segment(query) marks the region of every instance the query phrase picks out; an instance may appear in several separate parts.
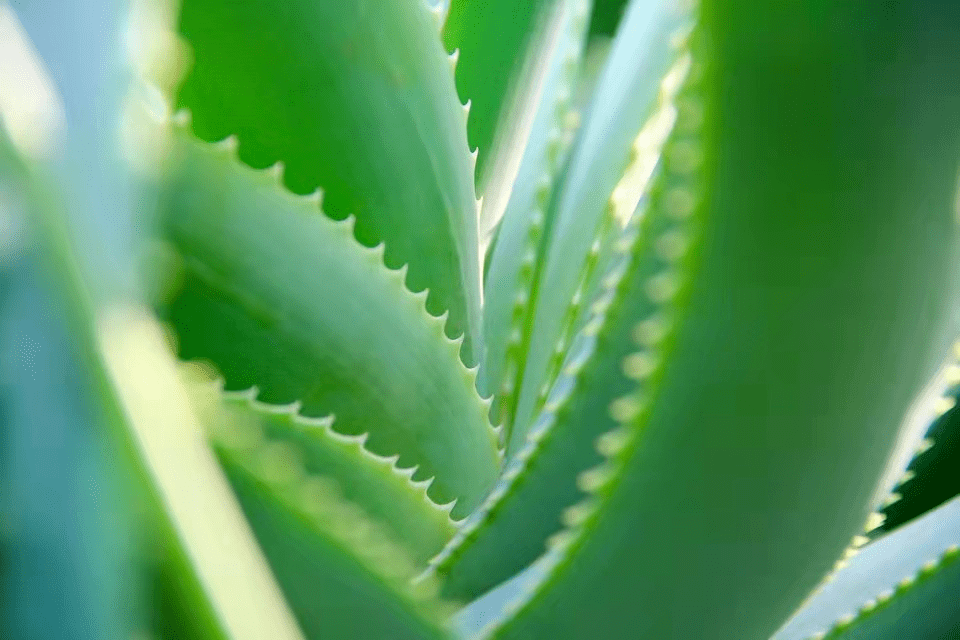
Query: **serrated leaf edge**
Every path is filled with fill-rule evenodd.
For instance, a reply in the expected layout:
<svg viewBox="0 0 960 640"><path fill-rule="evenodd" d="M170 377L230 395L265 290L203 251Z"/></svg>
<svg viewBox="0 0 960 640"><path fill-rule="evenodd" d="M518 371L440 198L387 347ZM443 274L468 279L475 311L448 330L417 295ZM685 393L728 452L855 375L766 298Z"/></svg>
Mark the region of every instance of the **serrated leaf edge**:
<svg viewBox="0 0 960 640"><path fill-rule="evenodd" d="M323 211L323 190L319 188L310 194L300 195L291 192L284 183L284 166L281 161L262 169L253 168L244 162L239 156L240 144L238 136L231 135L214 142L205 142L192 132L190 110L180 109L167 120L175 133L189 138L190 142L202 149L207 149L240 169L256 176L265 176L284 197L299 206L305 206L320 214L333 225L341 230L385 275L385 279L393 281L397 286L401 297L409 301L428 326L433 327L437 338L450 352L455 367L459 369L477 402L483 423L487 425L489 439L497 453L499 462L503 457L503 452L499 445L502 428L490 423L492 396L485 398L479 394L477 380L480 364L469 367L465 365L461 355L464 339L464 333L455 338L448 337L446 329L449 311L434 316L427 308L428 289L417 292L411 290L407 284L408 265L404 264L392 270L384 261L385 243L381 242L371 248L363 244L357 238L355 232L356 218L351 215L342 220L333 219Z"/></svg>
<svg viewBox="0 0 960 640"><path fill-rule="evenodd" d="M342 498L335 481L319 475L309 474L303 467L298 449L288 442L268 439L261 433L261 439L236 442L218 440L218 448L229 455L244 472L269 488L286 507L310 525L314 531L362 562L369 573L379 577L396 595L442 626L455 609L455 605L437 600L438 586L435 581L410 581L416 570L408 550L389 535L381 524L368 516L359 506Z"/></svg>
<svg viewBox="0 0 960 640"><path fill-rule="evenodd" d="M655 180L650 179L634 213L617 235L613 257L601 283L601 291L588 309L588 320L579 335L589 341L583 350L559 361L556 380L540 395L542 400L537 419L525 438L524 445L507 461L498 483L485 500L466 520L444 549L430 561L426 574L440 572L451 566L508 497L512 496L523 481L528 469L551 436L559 415L575 394L582 371L593 356L596 337L603 331L608 313L622 294L620 286L634 255L644 244L640 226L649 203L647 198ZM679 203L668 196L666 206L674 224L650 242L651 251L655 251L664 268L646 281L646 294L658 309L651 314L646 323L639 323L643 340L658 342L666 337L660 324L664 309L679 292L680 282L671 270L686 254L690 246L688 226L693 212L686 201ZM623 365L623 375L641 383L657 372L661 359L642 350L627 357ZM619 428L601 435L596 442L598 452L609 459L631 443L626 430ZM662 92L663 109L671 109L690 64L689 56L679 56L678 63L681 75L678 81L673 66L667 77L677 84L675 89ZM566 527L573 528L583 524L589 515L584 500L566 509L563 517ZM612 418L619 421L617 416L633 409L632 398L619 398L611 407ZM590 487L600 472L596 467L585 472L577 483L585 493L591 493ZM685 135L700 124L686 119L680 123L680 132ZM644 366L635 366L638 355L643 358ZM665 172L659 162L654 174ZM556 545L548 542L548 548Z"/></svg>
<svg viewBox="0 0 960 640"><path fill-rule="evenodd" d="M690 55L686 73L679 81L677 97L699 108L679 110L673 131L668 138L663 151L663 167L656 183L663 183L662 204L665 214L674 224L650 242L665 265L663 270L647 280L645 290L655 309L633 327L632 336L638 350L625 357L622 366L624 375L638 383L636 391L616 399L609 405L609 415L619 425L596 439L596 449L606 459L598 465L581 473L577 480L578 487L588 496L564 511L566 528L548 539L544 564L544 578L507 607L510 614L516 614L530 606L568 563L568 559L589 537L607 503L623 478L627 463L638 445L649 414L650 399L662 374L665 355L670 352L678 324L679 302L688 288L694 253L691 249L699 234L699 189L695 186L703 158L700 145L702 118L699 100L694 94L703 73L703 63L692 49L693 30L685 30L678 40ZM491 637L508 624L513 615L494 621L480 632L476 637ZM651 365L638 369L632 376L630 361L637 356ZM679 253L663 249L673 244L677 238L685 249Z"/></svg>
<svg viewBox="0 0 960 640"><path fill-rule="evenodd" d="M952 544L939 558L929 561L914 574L905 578L892 588L878 594L872 599L863 604L858 610L838 620L827 630L810 636L808 640L825 640L838 638L847 631L882 611L900 598L921 584L931 579L941 571L960 560L960 547Z"/></svg>

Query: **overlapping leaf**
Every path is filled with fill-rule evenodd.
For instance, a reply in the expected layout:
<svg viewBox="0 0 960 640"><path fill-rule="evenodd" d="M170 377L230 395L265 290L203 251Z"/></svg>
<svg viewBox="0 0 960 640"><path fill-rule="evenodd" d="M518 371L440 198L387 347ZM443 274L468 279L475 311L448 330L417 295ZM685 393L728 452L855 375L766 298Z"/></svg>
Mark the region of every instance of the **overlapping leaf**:
<svg viewBox="0 0 960 640"><path fill-rule="evenodd" d="M797 6L703 2L688 80L679 95L678 119L650 210L691 221L687 253L659 276L637 284L615 321L628 336L621 371L639 383L609 405L610 416L623 426L597 442L609 462L579 477L592 498L566 513L571 529L556 539L546 580L519 603L520 611L495 633L498 638L579 638L602 626L606 637L766 638L823 576L864 521L905 411L945 351L956 297L957 223L953 209L960 134L960 93L942 89L960 69L952 26L960 22L957 6L847 7L842 19L818 17ZM910 92L889 94L889 82L910 82ZM662 302L652 314L644 298ZM914 54L900 58L905 40Z"/></svg>
<svg viewBox="0 0 960 640"><path fill-rule="evenodd" d="M181 32L193 51L194 64L179 93L179 104L192 110L194 131L204 140L218 140L235 133L241 141L241 158L254 167L265 167L279 161L286 165L285 182L296 194L324 189L327 214L339 219L356 216L358 239L368 246L386 242L386 262L392 269L409 264L408 286L415 291L429 290L428 308L435 316L449 310L448 337L465 334L464 360L471 365L478 361L480 322L480 279L473 166L466 144L465 113L457 98L451 65L440 43L435 15L425 1L389 0L374 3L356 0L342 2L221 0L186 0L181 4Z"/></svg>
<svg viewBox="0 0 960 640"><path fill-rule="evenodd" d="M180 357L211 360L224 378L228 391L258 387L260 401L276 404L300 403L305 417L335 416L341 432L354 435L369 432L369 450L381 455L399 454L400 467L420 466L414 479L436 478L429 493L439 504L458 499L456 515L468 513L492 484L498 465L496 435L487 422L488 405L476 394L474 373L464 368L457 359L458 343L443 337L443 321L424 312L423 295L413 295L403 287L404 270L391 271L382 266L383 249L366 249L353 240L352 221L334 222L322 214L315 199L295 196L282 189L278 173L244 170L227 149L220 152L185 141L182 165L170 179L164 228L181 267L162 308L178 334Z"/></svg>

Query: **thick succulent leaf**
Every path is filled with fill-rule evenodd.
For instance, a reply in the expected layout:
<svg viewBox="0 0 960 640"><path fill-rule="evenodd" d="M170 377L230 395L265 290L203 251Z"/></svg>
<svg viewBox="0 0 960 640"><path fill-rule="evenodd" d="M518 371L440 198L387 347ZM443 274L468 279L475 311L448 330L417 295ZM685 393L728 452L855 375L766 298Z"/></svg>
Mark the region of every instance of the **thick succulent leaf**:
<svg viewBox="0 0 960 640"><path fill-rule="evenodd" d="M356 639L439 639L448 637L443 621L449 611L432 597L435 586L425 582L413 587L409 582L415 568L403 548L398 546L360 510L340 497L334 482L306 473L289 444L255 439L235 440L218 448L222 464L280 584L307 638Z"/></svg>
<svg viewBox="0 0 960 640"><path fill-rule="evenodd" d="M393 268L409 264L408 285L415 291L429 290L428 307L435 316L449 310L448 336L466 335L463 357L469 365L477 361L480 320L480 276L477 240L477 214L471 157L467 149L464 110L457 99L450 61L441 45L434 13L425 1L401 0L328 2L276 0L184 0L181 12L181 32L193 49L194 65L180 92L179 103L192 111L195 132L205 140L217 140L237 133L244 162L259 167L285 162L287 185L298 194L324 189L327 213L338 219L356 215L358 240L369 246L386 242L386 263Z"/></svg>
<svg viewBox="0 0 960 640"><path fill-rule="evenodd" d="M532 0L525 2L506 0L484 1L458 0L451 2L443 29L443 42L448 50L457 51L456 85L459 95L470 103L470 115L467 125L470 146L478 150L477 173L479 186L485 184L488 163L502 151L494 146L514 142L503 138L500 132L511 130L523 113L531 108L535 110L540 98L536 85L537 67L543 61L538 59L543 47L549 47L550 23L558 6L569 3L564 0ZM521 148L529 132L520 134Z"/></svg>
<svg viewBox="0 0 960 640"><path fill-rule="evenodd" d="M909 465L906 475L898 485L890 499L883 507L884 522L876 533L891 531L934 508L945 501L960 493L960 408L956 404L957 390L955 387L951 395L944 397L940 407L941 411L931 425L916 457ZM960 366L952 368L953 374L960 376ZM954 380L955 384L960 383L960 377Z"/></svg>
<svg viewBox="0 0 960 640"><path fill-rule="evenodd" d="M641 637L762 639L768 637L829 569L867 517L905 412L945 352L956 298L958 227L954 208L960 138L960 92L951 81L960 71L957 5L846 6L814 13L805 5L703 2L686 86L680 91L677 121L648 213L686 219L688 251L644 283L626 276L623 308L614 317L627 344L611 345L625 375L640 382L609 405L610 415L623 426L597 441L608 462L579 476L579 485L593 497L565 513L570 529L555 538L552 565L539 588L523 598L513 619L498 630L497 638L581 638L602 627L608 639ZM662 305L652 315L647 299Z"/></svg>
<svg viewBox="0 0 960 640"><path fill-rule="evenodd" d="M517 339L527 321L529 294L532 284L534 262L546 220L551 189L558 176L579 117L571 102L583 45L584 27L588 6L581 2L565 2L562 27L563 39L551 57L542 95L512 193L497 231L497 241L488 262L484 292L484 341L487 350L480 374L482 392L495 395L498 406L509 401L521 356Z"/></svg>
<svg viewBox="0 0 960 640"><path fill-rule="evenodd" d="M446 507L435 504L426 494L426 482L416 483L412 481L413 468L403 470L395 466L395 459L375 455L364 448L365 436L343 436L335 431L332 419L309 419L297 414L298 405L276 406L263 404L252 399L248 393L223 393L218 384L198 380L191 386L195 406L215 441L269 437L272 441L285 442L297 455L307 472L325 477L335 482L344 498L356 504L367 514L380 522L391 537L404 545L410 552L414 561L421 564L437 553L457 529L449 514L452 503Z"/></svg>
<svg viewBox="0 0 960 640"><path fill-rule="evenodd" d="M488 255L491 241L498 228L520 179L519 173L533 136L538 135L534 131L543 101L555 105L558 98L555 74L573 75L577 70L587 20L593 0L560 0L550 6L539 35L531 44L525 55L530 67L519 80L521 91L503 122L498 127L492 150L492 157L481 177L480 187L482 198L479 220L481 254ZM567 103L572 100L573 88L562 82L560 101ZM576 41L576 54L570 55L571 39ZM565 151L569 144L565 141L558 144ZM557 70L557 64L563 64L567 69ZM560 116L569 109L561 108ZM575 127L575 122L563 128ZM484 263L485 276L488 271Z"/></svg>
<svg viewBox="0 0 960 640"><path fill-rule="evenodd" d="M243 390L257 385L260 400L274 404L300 402L303 414L312 418L335 414L339 430L352 435L369 432L368 448L381 455L399 454L400 467L419 466L415 479L436 478L429 493L439 504L458 499L456 514L468 513L491 486L498 468L497 434L488 426L488 404L477 396L474 372L463 367L457 358L458 342L443 337L443 320L426 314L422 295L411 294L403 287L403 270L389 271L382 263L383 249L365 249L353 239L352 220L337 223L322 214L315 199L295 196L283 190L276 171L254 172L237 162L230 151L184 141L182 165L170 179L164 230L178 257L180 271L163 309L176 329L182 359L210 359L226 379L226 389Z"/></svg>
<svg viewBox="0 0 960 640"><path fill-rule="evenodd" d="M527 356L518 377L519 392L510 410L513 425L508 450L511 455L523 444L526 435L577 329L589 308L589 293L603 276L618 229L633 212L675 112L660 109L663 86L660 81L677 59L676 48L669 43L688 18L672 1L634 0L600 77L558 192L554 195L548 227L538 255L530 304L534 308L519 350Z"/></svg>
<svg viewBox="0 0 960 640"><path fill-rule="evenodd" d="M960 589L960 550L954 547L938 560L927 565L915 575L903 581L892 594L882 594L876 601L867 603L856 618L839 622L822 638L833 640L887 640L893 638L924 638L935 639L956 637L960 630L960 609L956 595Z"/></svg>
<svg viewBox="0 0 960 640"><path fill-rule="evenodd" d="M955 596L960 590L960 575L956 566L956 549L960 542L960 499L954 499L898 530L866 546L810 598L808 602L778 631L772 640L807 640L825 632L829 637L856 638L947 638L949 627L923 627L927 624L943 625L945 621L960 626L960 600ZM928 575L937 564L943 564L934 575ZM902 631L894 634L892 625L898 625ZM920 628L926 628L927 632L919 633Z"/></svg>
<svg viewBox="0 0 960 640"><path fill-rule="evenodd" d="M433 570L444 576L443 590L450 597L465 599L477 596L524 568L545 551L547 539L564 527L563 511L585 497L577 485L577 475L604 460L593 446L598 437L618 426L606 408L637 384L620 370L622 358L617 351L629 342L630 326L616 321L629 295L636 295L630 283L648 283L665 268L664 250L674 251L684 232L671 217L654 212L634 217L619 239L613 268L600 301L593 306L590 324L575 340L561 374L523 447L509 460L494 491L466 521L441 554L431 562ZM634 378L653 364L635 358L628 373ZM655 303L641 296L648 314L656 310Z"/></svg>

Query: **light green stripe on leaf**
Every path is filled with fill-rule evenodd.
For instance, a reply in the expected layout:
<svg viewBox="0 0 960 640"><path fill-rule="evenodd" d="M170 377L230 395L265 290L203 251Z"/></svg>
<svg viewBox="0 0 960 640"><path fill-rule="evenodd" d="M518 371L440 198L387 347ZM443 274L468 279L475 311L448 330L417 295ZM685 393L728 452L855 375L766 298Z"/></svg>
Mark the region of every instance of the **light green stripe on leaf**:
<svg viewBox="0 0 960 640"><path fill-rule="evenodd" d="M617 321L623 313L653 314L659 307L645 292L650 282L668 270L678 254L662 250L672 241L675 245L688 235L687 226L671 217L663 206L655 206L644 216L635 216L620 236L605 288L592 308L590 321L573 343L560 374L524 444L506 464L498 484L432 564L436 572L444 576L444 592L451 597L465 599L475 597L523 569L547 550L547 540L565 527L564 511L585 497L577 482L577 475L604 460L593 446L599 437L618 426L607 410L613 401L629 392L656 363L655 358L633 356L630 339L631 325ZM620 365L630 355L627 367Z"/></svg>
<svg viewBox="0 0 960 640"><path fill-rule="evenodd" d="M463 368L457 357L457 343L443 336L442 320L426 314L422 295L411 294L403 287L403 271L390 271L382 265L382 249L365 249L353 239L351 222L334 222L322 214L315 199L295 196L281 188L276 171L255 172L235 161L230 150L186 141L180 148L181 163L171 176L165 203L164 233L180 266L160 309L176 330L182 359L209 359L223 375L227 389L240 390L257 386L260 400L273 404L301 403L303 415L314 417L335 414L339 429L348 434L369 433L368 449L381 455L399 454L400 467L420 466L415 479L436 478L429 493L438 504L458 499L455 515L469 513L493 483L498 467L497 435L488 425L488 405L476 394L474 372Z"/></svg>
<svg viewBox="0 0 960 640"><path fill-rule="evenodd" d="M580 487L592 497L566 513L569 529L554 539L553 564L539 588L519 603L520 611L496 632L496 638L583 638L603 627L605 638L650 638L758 640L767 639L828 571L867 517L905 413L946 352L956 297L958 245L955 194L960 145L960 91L952 80L960 73L960 7L950 3L890 6L817 4L730 3L702 1L687 84L681 91L676 133L664 149L663 202L671 214L691 219L700 230L672 273L680 284L655 315L633 314L629 305L616 320L630 332L635 354L654 356L658 363L632 391L611 403L609 413L622 427L597 442L609 461L579 476ZM648 297L668 292L651 279ZM890 93L890 82L910 89Z"/></svg>
<svg viewBox="0 0 960 640"><path fill-rule="evenodd" d="M296 194L324 190L327 214L339 219L356 215L358 239L365 245L387 244L386 262L392 269L408 263L407 285L414 291L430 290L427 305L433 315L450 312L447 336L466 335L463 357L470 366L478 362L480 322L480 274L477 241L477 215L472 161L467 148L464 111L456 95L451 64L440 43L435 15L425 1L183 0L179 30L193 50L194 65L179 93L179 105L192 110L194 131L206 141L237 134L244 162L261 168L279 161L286 165L285 182Z"/></svg>
<svg viewBox="0 0 960 640"><path fill-rule="evenodd" d="M514 141L499 139L501 131L510 130L518 116L539 102L539 96L531 93L540 51L556 8L568 0L532 0L521 2L510 0L452 1L443 30L444 46L449 50L459 50L456 74L456 86L461 99L470 103L470 116L467 124L470 147L479 151L476 170L479 186L486 183L486 168L499 152L493 146Z"/></svg>
<svg viewBox="0 0 960 640"><path fill-rule="evenodd" d="M395 466L396 458L376 456L364 447L366 436L346 436L337 432L332 418L305 418L298 413L298 405L273 406L257 402L246 392L223 393L217 385L198 380L191 388L197 409L213 438L219 442L262 436L287 444L298 453L301 462L308 473L324 476L335 482L344 498L358 505L371 517L379 521L392 538L403 544L410 552L414 561L420 565L437 553L457 529L450 517L448 509L454 505L439 506L427 496L425 482L415 483L411 478L415 468L401 469Z"/></svg>
<svg viewBox="0 0 960 640"><path fill-rule="evenodd" d="M954 579L952 592L942 588L950 583L947 572L934 578L940 586L921 586L933 566L955 564L951 558L960 542L960 498L956 498L913 522L867 545L811 597L807 603L773 636L773 640L805 640L833 630L827 637L857 638L946 637L944 628L938 633L910 633L911 627L919 629L925 625L925 620L941 625L946 621L960 622L960 600L953 594L960 593L960 583ZM907 594L915 588L940 594L940 599L930 598L920 606L907 605ZM869 626L877 631L887 627L887 633L862 634ZM893 633L893 625L900 625L901 633Z"/></svg>
<svg viewBox="0 0 960 640"><path fill-rule="evenodd" d="M307 638L341 638L379 640L385 638L419 640L449 638L443 622L449 608L433 598L431 584L409 585L415 569L406 554L358 508L342 500L333 481L306 474L293 449L284 443L255 440L217 448L220 460L289 604Z"/></svg>
<svg viewBox="0 0 960 640"><path fill-rule="evenodd" d="M490 256L484 291L484 341L487 349L480 375L484 394L495 394L497 405L503 406L516 391L514 385L522 359L520 339L529 313L529 298L536 258L549 211L551 189L560 172L580 116L572 105L573 91L577 78L585 31L584 25L588 8L584 3L566 3L572 5L564 10L561 42L551 57L541 101L532 125L531 133L508 204L497 231L497 241Z"/></svg>
<svg viewBox="0 0 960 640"><path fill-rule="evenodd" d="M624 226L643 190L631 189L628 199L624 189L615 190L635 161L638 135L652 114L656 114L673 88L660 83L669 68L677 63L676 35L689 17L671 1L633 0L603 69L560 184L551 204L550 223L541 246L530 304L534 309L522 347L525 357L518 379L519 395L511 409L513 428L508 448L511 455L519 449L542 404L543 394L554 380L560 364L591 300L587 295L596 290L595 281L604 274L610 240L617 237L616 225ZM673 111L666 111L652 123L663 123L652 132L668 131ZM643 158L657 160L658 144L646 145L652 149Z"/></svg>

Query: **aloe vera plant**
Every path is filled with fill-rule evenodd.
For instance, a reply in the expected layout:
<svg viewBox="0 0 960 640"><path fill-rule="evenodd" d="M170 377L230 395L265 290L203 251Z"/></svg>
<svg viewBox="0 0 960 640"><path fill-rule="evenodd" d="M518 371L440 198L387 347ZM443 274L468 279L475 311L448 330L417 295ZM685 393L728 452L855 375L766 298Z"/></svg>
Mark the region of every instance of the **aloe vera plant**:
<svg viewBox="0 0 960 640"><path fill-rule="evenodd" d="M918 3L610 0L138 0L69 5L101 26L52 22L50 9L0 5L1 210L30 233L11 236L0 274L56 309L59 320L30 330L65 354L36 379L30 357L13 360L4 416L20 469L31 468L27 435L50 420L112 454L77 459L124 486L117 528L151 532L97 547L82 522L103 514L66 496L76 538L45 543L97 560L50 621L41 618L46 566L27 553L2 569L11 635L63 637L59 624L82 612L72 636L214 638L776 639L960 637L960 498L930 493L916 520L881 535L883 520L915 473L941 474L957 461L948 451L960 376L960 5L952 1ZM14 550L48 522L52 508L0 532ZM42 500L24 477L5 512ZM0 296L16 339L31 316L9 303ZM31 399L70 391L69 400L32 413ZM78 389L49 373L62 370L85 382ZM76 57L96 44L101 59Z"/></svg>

